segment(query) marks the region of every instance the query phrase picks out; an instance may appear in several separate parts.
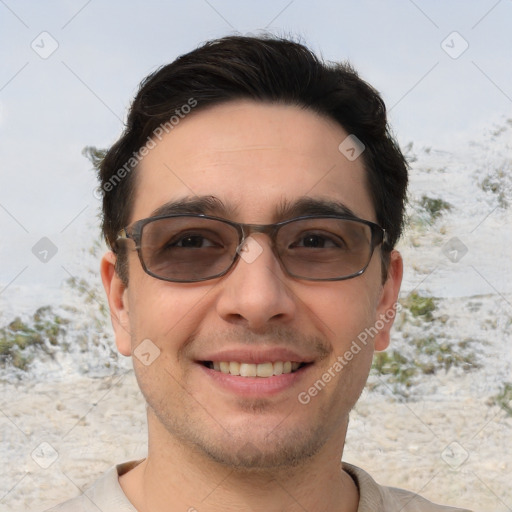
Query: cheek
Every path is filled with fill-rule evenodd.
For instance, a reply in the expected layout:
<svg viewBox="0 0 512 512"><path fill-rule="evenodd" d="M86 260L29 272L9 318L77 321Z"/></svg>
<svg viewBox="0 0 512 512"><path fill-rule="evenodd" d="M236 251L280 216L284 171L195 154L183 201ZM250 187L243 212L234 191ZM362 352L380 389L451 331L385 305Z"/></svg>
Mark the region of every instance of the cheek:
<svg viewBox="0 0 512 512"><path fill-rule="evenodd" d="M207 291L199 286L190 285L186 287L160 281L148 276L131 283L132 293L130 300L130 322L132 333L132 344L136 345L146 338L151 339L166 356L176 352L199 324Z"/></svg>
<svg viewBox="0 0 512 512"><path fill-rule="evenodd" d="M335 351L343 350L345 345L355 339L367 327L372 324L375 316L376 306L376 299L365 279L363 275L353 279L336 283L332 283L316 291L312 289L305 295L309 299L305 304L309 312L308 317L312 319L316 326L331 341Z"/></svg>
<svg viewBox="0 0 512 512"><path fill-rule="evenodd" d="M203 304L206 290L192 287L181 289L172 284L159 281L148 276L148 280L143 279L130 282L132 289L130 301L130 319L133 362L136 377L143 395L154 410L160 410L165 402L177 404L181 403L179 388L175 383L185 380L189 366L180 361L180 355L188 340L194 333L204 316Z"/></svg>

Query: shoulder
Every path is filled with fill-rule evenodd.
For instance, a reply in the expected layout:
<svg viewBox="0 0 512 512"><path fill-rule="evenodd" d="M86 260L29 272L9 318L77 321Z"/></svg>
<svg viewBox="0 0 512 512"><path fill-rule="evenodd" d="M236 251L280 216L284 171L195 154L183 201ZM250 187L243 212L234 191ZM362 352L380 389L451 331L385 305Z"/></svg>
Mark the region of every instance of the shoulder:
<svg viewBox="0 0 512 512"><path fill-rule="evenodd" d="M75 498L69 500L46 511L47 512L98 512L98 507L89 500L83 494Z"/></svg>
<svg viewBox="0 0 512 512"><path fill-rule="evenodd" d="M132 461L112 467L97 480L79 496L67 501L48 510L45 512L98 512L99 509L103 512L136 512L136 510L126 497L119 483L119 476L125 473L137 465L141 461Z"/></svg>
<svg viewBox="0 0 512 512"><path fill-rule="evenodd" d="M470 510L438 505L429 501L417 494L406 490L392 487L382 486L376 483L370 475L358 467L343 462L343 468L354 480L359 489L360 497L358 512L364 512L376 510L386 510L386 512L472 512Z"/></svg>

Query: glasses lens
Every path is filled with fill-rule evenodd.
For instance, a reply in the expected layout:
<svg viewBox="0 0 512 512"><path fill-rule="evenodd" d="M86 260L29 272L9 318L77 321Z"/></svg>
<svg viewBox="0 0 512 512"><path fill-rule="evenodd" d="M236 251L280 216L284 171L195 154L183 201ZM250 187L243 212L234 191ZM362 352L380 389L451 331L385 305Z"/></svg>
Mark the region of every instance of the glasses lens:
<svg viewBox="0 0 512 512"><path fill-rule="evenodd" d="M240 239L238 231L233 225L221 221L194 216L180 216L152 220L142 227L140 246L140 253L144 267L150 274L163 279L179 282L191 282L205 280L220 276L228 270L236 257ZM286 271L295 277L316 280L340 279L354 276L362 272L369 263L372 253L372 229L366 223L355 220L315 217L305 219L295 220L281 225L277 232L275 243L277 252Z"/></svg>
<svg viewBox="0 0 512 512"><path fill-rule="evenodd" d="M295 276L310 279L333 279L351 276L360 272L367 266L371 257L372 249L372 230L368 225L357 221L341 219L317 218L311 218L294 221L284 225L279 231L276 243L283 264L289 273Z"/></svg>
<svg viewBox="0 0 512 512"><path fill-rule="evenodd" d="M141 254L144 264L149 272L161 278L177 281L198 281L217 276L229 268L236 254L236 249L238 245L238 232L233 226L219 221L197 217L183 217L160 218L150 222L143 227L141 235Z"/></svg>

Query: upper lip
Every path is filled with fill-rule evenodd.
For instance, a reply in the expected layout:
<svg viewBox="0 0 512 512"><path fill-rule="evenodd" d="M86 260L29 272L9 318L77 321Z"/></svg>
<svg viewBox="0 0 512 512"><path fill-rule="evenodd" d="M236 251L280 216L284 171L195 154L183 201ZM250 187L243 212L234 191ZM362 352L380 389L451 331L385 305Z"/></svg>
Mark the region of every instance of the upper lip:
<svg viewBox="0 0 512 512"><path fill-rule="evenodd" d="M294 351L287 348L274 347L267 349L258 348L248 349L247 348L241 349L226 349L213 353L209 353L201 357L200 361L225 362L234 362L258 364L262 363L282 361L283 362L289 361L293 362L308 363L313 362L313 357L301 355Z"/></svg>

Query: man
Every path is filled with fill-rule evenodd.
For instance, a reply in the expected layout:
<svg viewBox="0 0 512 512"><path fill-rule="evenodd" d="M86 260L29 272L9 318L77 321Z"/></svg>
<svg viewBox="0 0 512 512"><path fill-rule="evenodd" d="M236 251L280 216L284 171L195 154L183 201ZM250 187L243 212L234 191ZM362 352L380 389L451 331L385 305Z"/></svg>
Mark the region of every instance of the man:
<svg viewBox="0 0 512 512"><path fill-rule="evenodd" d="M385 107L379 95L347 65L325 65L301 44L273 38L229 37L208 43L157 71L143 82L131 108L125 132L108 152L100 168L104 234L112 250L102 259L101 272L112 315L118 351L132 356L136 376L147 404L149 443L147 459L121 464L108 472L80 497L54 509L58 511L297 511L450 511L407 491L379 486L365 471L341 462L349 415L365 384L374 352L387 347L402 276L402 259L394 246L401 232L407 180L407 164L388 130Z"/></svg>

